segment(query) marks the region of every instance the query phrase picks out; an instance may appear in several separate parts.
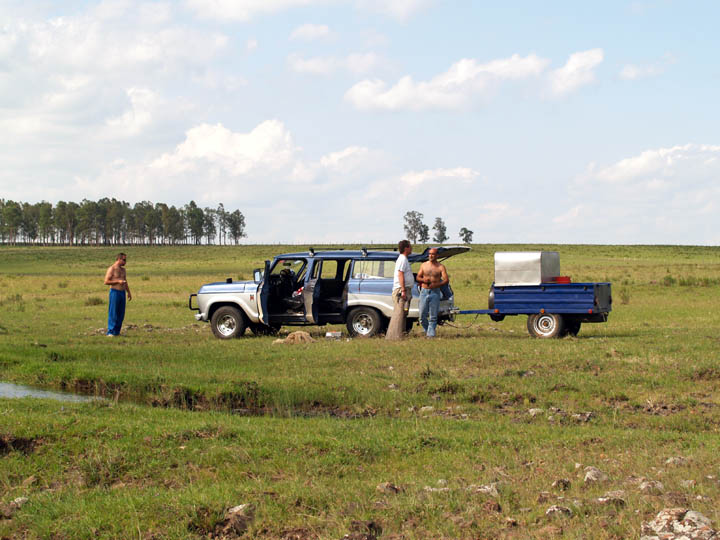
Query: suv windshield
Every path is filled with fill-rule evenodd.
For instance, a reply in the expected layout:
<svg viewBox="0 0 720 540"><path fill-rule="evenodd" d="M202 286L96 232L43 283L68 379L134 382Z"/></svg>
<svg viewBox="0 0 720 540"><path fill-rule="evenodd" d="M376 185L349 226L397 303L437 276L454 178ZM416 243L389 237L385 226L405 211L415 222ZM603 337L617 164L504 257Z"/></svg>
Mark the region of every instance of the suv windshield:
<svg viewBox="0 0 720 540"><path fill-rule="evenodd" d="M299 282L304 274L306 263L306 259L278 259L270 272L271 276L283 274L290 274L296 282Z"/></svg>

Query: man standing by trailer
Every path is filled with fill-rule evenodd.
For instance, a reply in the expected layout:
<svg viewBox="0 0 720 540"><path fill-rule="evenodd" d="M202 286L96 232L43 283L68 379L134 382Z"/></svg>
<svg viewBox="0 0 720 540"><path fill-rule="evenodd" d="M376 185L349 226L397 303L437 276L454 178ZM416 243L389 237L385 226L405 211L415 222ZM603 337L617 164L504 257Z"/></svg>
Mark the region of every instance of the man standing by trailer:
<svg viewBox="0 0 720 540"><path fill-rule="evenodd" d="M437 321L437 317L441 295L441 288L450 283L445 266L437 261L438 253L438 248L431 248L428 253L429 260L421 265L417 278L421 285L420 300L420 322L428 338L434 338L436 334Z"/></svg>
<svg viewBox="0 0 720 540"><path fill-rule="evenodd" d="M106 273L104 283L110 286L109 297L107 336L118 336L120 333L125 313L126 297L126 292L128 301L132 301L132 295L126 277L126 272L125 268L127 257L125 253L119 253L116 257L115 263L110 266Z"/></svg>
<svg viewBox="0 0 720 540"><path fill-rule="evenodd" d="M398 244L398 249L399 255L395 264L392 296L394 308L393 312L386 336L387 340L401 340L406 329L406 319L412 296L412 288L414 284L414 279L410 263L408 257L412 252L412 246L408 240L401 240Z"/></svg>

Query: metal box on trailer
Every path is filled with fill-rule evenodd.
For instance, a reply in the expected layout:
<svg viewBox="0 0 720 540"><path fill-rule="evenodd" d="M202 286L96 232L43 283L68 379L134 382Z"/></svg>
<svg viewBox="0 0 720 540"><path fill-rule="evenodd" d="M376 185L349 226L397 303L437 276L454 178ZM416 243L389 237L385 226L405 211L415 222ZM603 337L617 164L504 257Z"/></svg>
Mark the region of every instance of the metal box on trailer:
<svg viewBox="0 0 720 540"><path fill-rule="evenodd" d="M554 251L540 251L536 252L495 252L495 286L509 286L538 285L545 283L552 282L552 278L560 276L560 266L559 253Z"/></svg>

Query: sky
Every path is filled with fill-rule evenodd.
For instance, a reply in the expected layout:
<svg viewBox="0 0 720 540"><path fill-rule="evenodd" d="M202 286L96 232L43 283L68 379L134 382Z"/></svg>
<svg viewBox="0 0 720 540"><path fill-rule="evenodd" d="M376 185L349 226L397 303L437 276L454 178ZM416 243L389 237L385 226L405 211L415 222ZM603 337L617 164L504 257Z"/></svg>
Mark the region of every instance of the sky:
<svg viewBox="0 0 720 540"><path fill-rule="evenodd" d="M199 206L242 210L249 243L394 243L403 237L403 216L408 210L422 212L429 227L441 216L454 243L462 226L474 231L474 243L720 244L720 71L719 2L656 0L588 2L488 2L477 0L179 0L174 2L133 0L0 0L0 198L29 202L110 198L184 205L193 199Z"/></svg>

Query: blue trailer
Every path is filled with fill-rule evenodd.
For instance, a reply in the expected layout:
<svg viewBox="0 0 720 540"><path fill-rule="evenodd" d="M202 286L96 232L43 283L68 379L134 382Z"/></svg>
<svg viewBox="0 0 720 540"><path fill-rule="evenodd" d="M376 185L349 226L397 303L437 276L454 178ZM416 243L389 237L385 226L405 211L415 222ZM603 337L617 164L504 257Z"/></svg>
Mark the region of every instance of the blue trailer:
<svg viewBox="0 0 720 540"><path fill-rule="evenodd" d="M606 322L612 307L611 284L607 282L572 283L568 277L559 275L559 255L555 252L500 252L495 254L495 280L489 292L488 309L472 310L458 310L457 314L488 314L493 321L502 321L506 316L528 315L527 328L532 336L540 338L558 338L568 335L577 336L583 323Z"/></svg>

